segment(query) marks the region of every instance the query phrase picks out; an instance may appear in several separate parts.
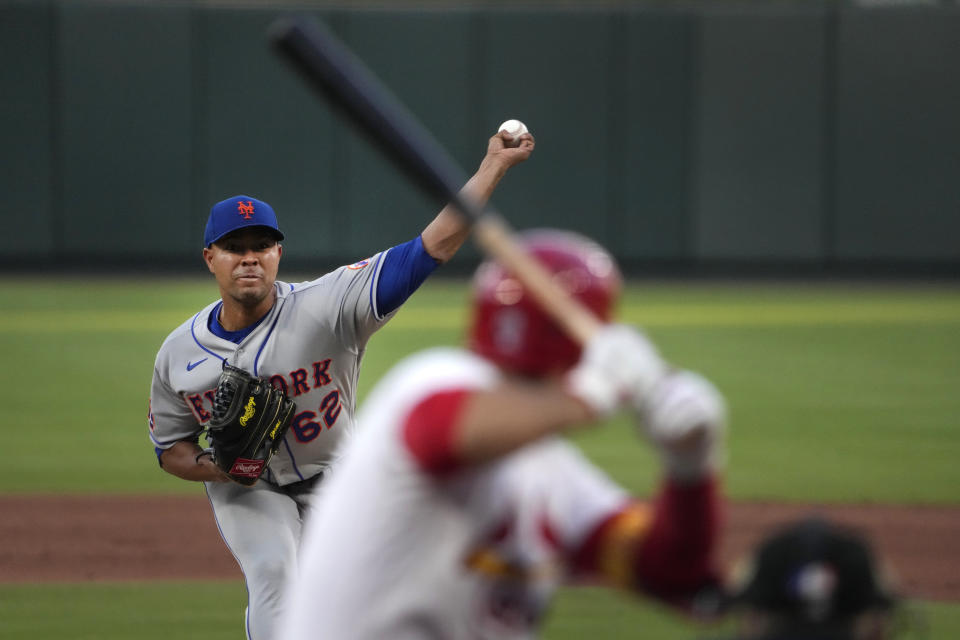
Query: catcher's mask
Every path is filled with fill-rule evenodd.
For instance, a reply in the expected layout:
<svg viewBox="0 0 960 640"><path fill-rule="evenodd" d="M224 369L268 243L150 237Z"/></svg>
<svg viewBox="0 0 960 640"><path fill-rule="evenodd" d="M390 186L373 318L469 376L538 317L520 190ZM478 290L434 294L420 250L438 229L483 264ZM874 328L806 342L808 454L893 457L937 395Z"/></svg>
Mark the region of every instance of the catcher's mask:
<svg viewBox="0 0 960 640"><path fill-rule="evenodd" d="M473 284L473 316L469 339L470 349L509 371L527 376L540 377L568 369L579 359L581 348L562 331L530 297L516 278L494 261L485 261L476 271ZM567 231L541 229L523 232L519 237L520 244L550 271L565 290L587 307L603 321L609 321L622 286L622 277L612 256L597 243L581 235Z"/></svg>
<svg viewBox="0 0 960 640"><path fill-rule="evenodd" d="M856 532L817 518L809 518L795 523L777 532L762 543L751 556L741 562L732 579L731 590L731 605L736 609L763 613L778 621L776 625L786 629L831 630L847 629L856 617L869 612L889 613L898 605L898 598L889 585L891 577L877 561L867 541Z"/></svg>

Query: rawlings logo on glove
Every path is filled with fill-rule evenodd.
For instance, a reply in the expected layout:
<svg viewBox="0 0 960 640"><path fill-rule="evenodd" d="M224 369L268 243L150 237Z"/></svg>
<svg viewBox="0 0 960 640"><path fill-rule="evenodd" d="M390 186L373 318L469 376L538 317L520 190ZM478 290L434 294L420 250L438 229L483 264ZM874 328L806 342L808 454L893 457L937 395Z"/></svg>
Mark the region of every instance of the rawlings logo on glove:
<svg viewBox="0 0 960 640"><path fill-rule="evenodd" d="M239 423L243 426L245 426L251 417L255 416L256 406L255 401L253 396L251 396L248 401L247 406L246 404L244 415L239 419Z"/></svg>
<svg viewBox="0 0 960 640"><path fill-rule="evenodd" d="M232 476L238 476L248 478L258 479L262 473L265 466L265 460L250 460L242 458L238 458L230 469L229 474Z"/></svg>
<svg viewBox="0 0 960 640"><path fill-rule="evenodd" d="M225 363L215 393L213 415L207 427L207 437L211 445L214 463L234 481L249 486L256 482L268 465L292 421L296 406L282 391L272 386L267 380L255 377L241 369Z"/></svg>

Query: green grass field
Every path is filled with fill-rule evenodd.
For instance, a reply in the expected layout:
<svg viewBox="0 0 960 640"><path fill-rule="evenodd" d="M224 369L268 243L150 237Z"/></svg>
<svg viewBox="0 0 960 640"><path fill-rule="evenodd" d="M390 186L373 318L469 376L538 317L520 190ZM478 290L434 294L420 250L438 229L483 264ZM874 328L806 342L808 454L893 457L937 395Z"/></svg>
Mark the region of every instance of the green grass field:
<svg viewBox="0 0 960 640"><path fill-rule="evenodd" d="M817 285L789 284L635 284L627 290L620 317L645 327L670 360L708 375L727 396L731 414L727 491L733 498L834 502L854 501L958 504L960 496L960 287L924 285ZM218 295L210 279L18 279L0 279L0 341L4 435L12 454L0 471L0 493L195 493L197 488L159 471L146 434L147 396L155 352L168 332ZM58 584L0 586L0 637L138 639L168 637L241 638L242 583ZM428 283L370 344L361 380L361 395L400 356L434 344L459 344L466 313L465 283L437 280ZM658 610L599 590L564 590L544 637L565 640L591 635L602 638L693 638L702 631ZM632 491L647 493L654 482L654 462L625 419L576 437L587 454ZM933 638L960 637L960 605L922 604Z"/></svg>

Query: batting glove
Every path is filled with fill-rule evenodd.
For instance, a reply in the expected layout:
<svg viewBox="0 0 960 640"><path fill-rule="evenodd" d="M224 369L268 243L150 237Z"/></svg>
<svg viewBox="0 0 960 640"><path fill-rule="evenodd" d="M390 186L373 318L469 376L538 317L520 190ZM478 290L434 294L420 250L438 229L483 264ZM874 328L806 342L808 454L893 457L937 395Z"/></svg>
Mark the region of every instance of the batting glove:
<svg viewBox="0 0 960 640"><path fill-rule="evenodd" d="M666 370L666 366L652 343L637 329L624 325L605 325L585 345L580 361L566 376L567 391L582 401L598 416L609 416L626 403L630 403L635 395L649 392Z"/></svg>
<svg viewBox="0 0 960 640"><path fill-rule="evenodd" d="M706 379L693 371L673 371L662 378L642 403L635 407L640 418L641 431L657 448L669 474L673 477L682 480L695 480L721 467L724 461L723 438L726 427L726 407L722 394Z"/></svg>

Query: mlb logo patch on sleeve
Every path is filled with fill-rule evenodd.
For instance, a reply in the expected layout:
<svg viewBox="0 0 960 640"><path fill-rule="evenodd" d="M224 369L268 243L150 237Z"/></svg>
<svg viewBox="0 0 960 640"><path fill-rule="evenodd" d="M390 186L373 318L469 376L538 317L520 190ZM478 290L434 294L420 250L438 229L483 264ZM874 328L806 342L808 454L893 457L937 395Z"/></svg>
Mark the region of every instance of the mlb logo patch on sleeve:
<svg viewBox="0 0 960 640"><path fill-rule="evenodd" d="M369 259L365 259L350 265L348 265L348 269L356 270L361 269L365 267L369 264Z"/></svg>

